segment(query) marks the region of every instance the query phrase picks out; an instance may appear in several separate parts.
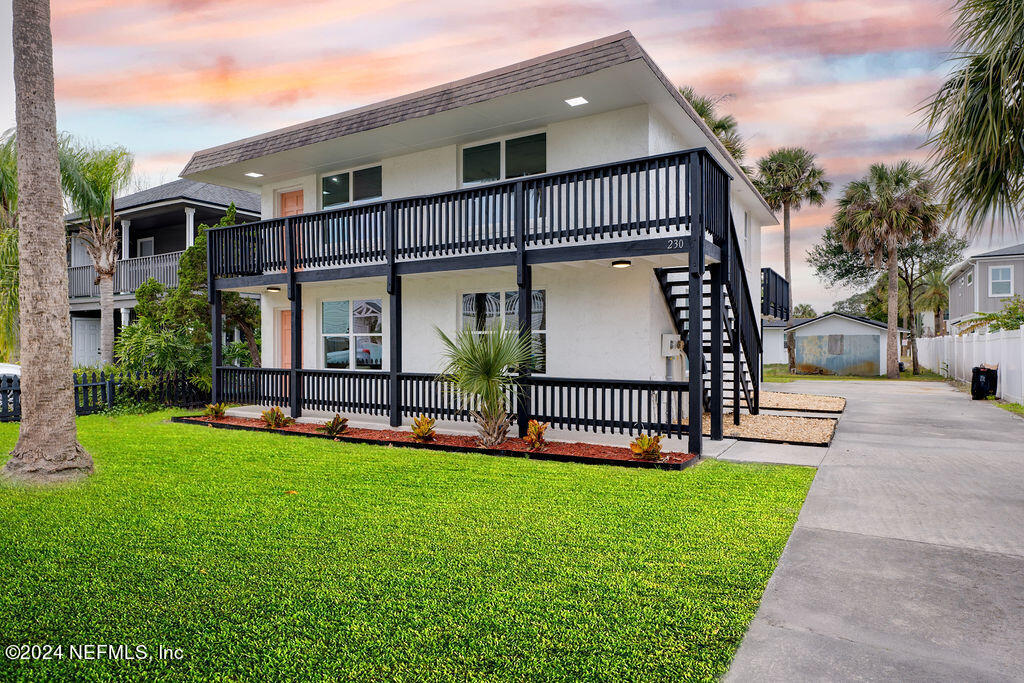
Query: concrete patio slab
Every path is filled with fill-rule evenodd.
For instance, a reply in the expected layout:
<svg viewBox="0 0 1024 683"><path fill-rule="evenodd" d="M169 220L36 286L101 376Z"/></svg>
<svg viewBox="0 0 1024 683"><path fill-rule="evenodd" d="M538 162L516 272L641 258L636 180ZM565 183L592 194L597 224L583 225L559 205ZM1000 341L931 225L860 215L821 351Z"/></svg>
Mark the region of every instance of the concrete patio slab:
<svg viewBox="0 0 1024 683"><path fill-rule="evenodd" d="M942 383L814 381L785 384L783 390L846 396L848 404L831 447L827 450L793 533L729 673L728 680L1007 680L1019 678L1024 667L1024 480L1024 421L988 403L978 402ZM734 445L723 456L743 455Z"/></svg>

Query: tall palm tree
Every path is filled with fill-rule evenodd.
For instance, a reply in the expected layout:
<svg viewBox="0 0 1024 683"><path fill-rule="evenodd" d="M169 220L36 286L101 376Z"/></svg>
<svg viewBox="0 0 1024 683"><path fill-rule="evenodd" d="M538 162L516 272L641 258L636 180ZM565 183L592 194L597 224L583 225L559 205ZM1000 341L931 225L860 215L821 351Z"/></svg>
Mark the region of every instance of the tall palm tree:
<svg viewBox="0 0 1024 683"><path fill-rule="evenodd" d="M796 147L785 147L773 150L758 160L754 183L772 210L783 211L784 250L784 275L791 288L791 301L793 295L792 284L791 245L791 212L800 210L804 204L822 206L832 185L825 178L824 170L816 165L816 156L804 148ZM789 332L787 342L789 372L795 372L795 337L793 332Z"/></svg>
<svg viewBox="0 0 1024 683"><path fill-rule="evenodd" d="M1020 96L1024 83L1024 15L1019 0L957 0L953 9L959 12L953 25L954 45L952 52L955 67L928 104L927 109L934 165L952 211L972 229L977 230L990 218L1018 219L1024 197L1024 102Z"/></svg>
<svg viewBox="0 0 1024 683"><path fill-rule="evenodd" d="M678 91L687 100L737 162L742 162L746 153L746 146L738 130L738 123L734 116L728 114L720 115L717 107L725 100L726 96L714 97L698 94L691 86L681 86Z"/></svg>
<svg viewBox="0 0 1024 683"><path fill-rule="evenodd" d="M100 327L100 352L102 364L113 363L114 333L113 304L114 284L119 248L121 242L113 200L131 183L134 159L131 153L123 147L105 148L89 148L81 150L81 172L84 182L82 186L71 192L71 201L77 210L82 221L82 227L79 235L92 261L98 277L101 320Z"/></svg>
<svg viewBox="0 0 1024 683"><path fill-rule="evenodd" d="M873 164L866 177L849 183L842 194L833 221L845 249L859 253L876 267L886 262L888 294L887 376L892 379L899 378L898 319L899 311L898 251L917 236L926 242L939 234L944 207L934 199L934 184L925 167L904 160L892 165Z"/></svg>
<svg viewBox="0 0 1024 683"><path fill-rule="evenodd" d="M917 303L922 309L933 311L935 317L934 332L935 336L942 336L944 332L944 312L948 305L948 288L941 270L936 269L928 272L924 277L923 286L918 295Z"/></svg>
<svg viewBox="0 0 1024 683"><path fill-rule="evenodd" d="M21 351L22 413L18 440L2 472L13 479L36 482L58 481L85 475L93 470L92 459L77 441L71 355L71 341L66 260L54 94L52 40L48 0L13 0L13 36L16 121L19 132L17 138L20 327L23 343Z"/></svg>

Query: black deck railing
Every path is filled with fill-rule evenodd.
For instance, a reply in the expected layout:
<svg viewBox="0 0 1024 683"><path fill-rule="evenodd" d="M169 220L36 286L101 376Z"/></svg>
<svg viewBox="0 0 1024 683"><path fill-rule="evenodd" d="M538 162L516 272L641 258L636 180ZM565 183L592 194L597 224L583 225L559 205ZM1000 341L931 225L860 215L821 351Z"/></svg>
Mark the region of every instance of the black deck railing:
<svg viewBox="0 0 1024 683"><path fill-rule="evenodd" d="M530 407L528 418L550 423L553 427L580 431L634 433L646 431L681 437L687 431L682 419L688 383L677 382L583 379L528 376L520 379L520 389ZM390 416L390 373L379 371L340 370L299 370L301 393L300 402L303 409L357 415ZM414 417L422 414L442 420L470 421L470 407L442 378L430 373L398 373L401 417ZM222 401L242 404L288 406L290 401L289 369L222 367L217 369ZM510 390L508 397L510 407L515 404L515 393Z"/></svg>
<svg viewBox="0 0 1024 683"><path fill-rule="evenodd" d="M791 315L790 284L782 275L770 268L761 268L761 312L763 316L769 316L784 321L788 321Z"/></svg>
<svg viewBox="0 0 1024 683"><path fill-rule="evenodd" d="M515 250L520 229L525 249L608 240L639 239L688 234L692 204L690 167L699 164L704 229L718 243L728 234L728 175L703 148L564 172L546 174L426 196L395 199L209 230L210 270L214 277L246 276L286 272L289 268L289 241L294 245L294 269L322 268L425 259Z"/></svg>
<svg viewBox="0 0 1024 683"><path fill-rule="evenodd" d="M750 295L750 289L737 234L733 225L729 232L729 247L726 251L728 258L726 289L734 316L734 329L730 331L730 339L734 342L737 336L749 370L749 377L744 377L739 363L734 363L734 388L741 391L749 412L754 414L758 413L759 399L759 377L755 369L759 368L762 346L759 328L760 320ZM738 402L734 402L734 411L739 411Z"/></svg>

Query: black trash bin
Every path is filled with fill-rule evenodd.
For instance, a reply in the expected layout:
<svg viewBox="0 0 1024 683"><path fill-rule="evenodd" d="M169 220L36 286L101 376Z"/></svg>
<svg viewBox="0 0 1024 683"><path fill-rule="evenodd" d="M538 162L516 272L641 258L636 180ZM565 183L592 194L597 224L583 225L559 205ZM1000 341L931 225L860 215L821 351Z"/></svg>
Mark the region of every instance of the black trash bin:
<svg viewBox="0 0 1024 683"><path fill-rule="evenodd" d="M974 400L985 400L987 397L996 395L997 377L997 370L993 368L981 367L974 367L972 370L971 395Z"/></svg>

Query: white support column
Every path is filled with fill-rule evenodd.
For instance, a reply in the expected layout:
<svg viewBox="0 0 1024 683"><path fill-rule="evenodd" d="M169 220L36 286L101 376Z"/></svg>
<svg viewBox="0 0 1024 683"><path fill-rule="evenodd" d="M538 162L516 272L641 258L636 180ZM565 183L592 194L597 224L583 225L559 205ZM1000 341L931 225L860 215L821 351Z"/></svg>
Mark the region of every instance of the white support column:
<svg viewBox="0 0 1024 683"><path fill-rule="evenodd" d="M122 329L129 324L130 314L131 308L124 307L120 309L120 321Z"/></svg>
<svg viewBox="0 0 1024 683"><path fill-rule="evenodd" d="M193 246L195 239L195 225L194 221L195 211L195 207L185 207L186 225L186 248Z"/></svg>
<svg viewBox="0 0 1024 683"><path fill-rule="evenodd" d="M121 247L121 258L125 259L129 258L130 252L130 237L129 239L130 220L126 219L121 219L120 223L121 227L122 246Z"/></svg>

